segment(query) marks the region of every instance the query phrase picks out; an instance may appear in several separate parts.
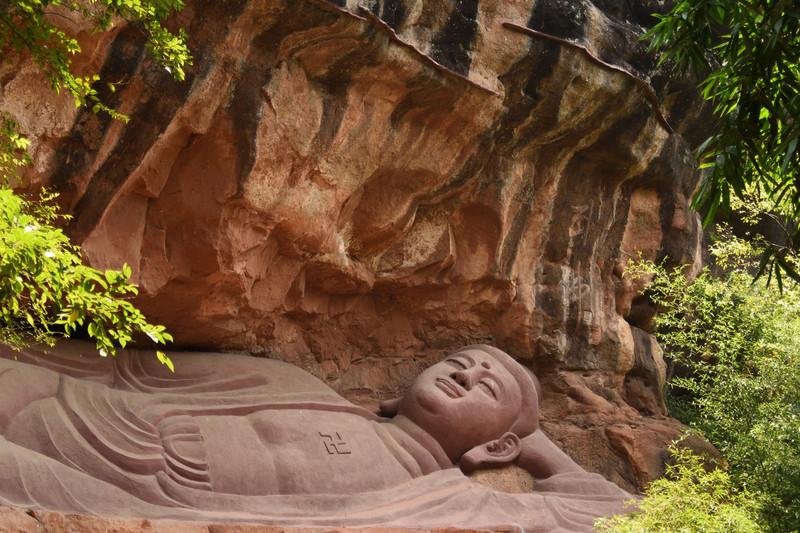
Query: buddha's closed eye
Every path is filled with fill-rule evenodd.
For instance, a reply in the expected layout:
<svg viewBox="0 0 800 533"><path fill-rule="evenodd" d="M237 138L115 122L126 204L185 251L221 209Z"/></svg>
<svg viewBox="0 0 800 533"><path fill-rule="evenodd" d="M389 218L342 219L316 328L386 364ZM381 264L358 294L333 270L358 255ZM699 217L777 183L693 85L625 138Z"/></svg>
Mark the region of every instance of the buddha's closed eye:
<svg viewBox="0 0 800 533"><path fill-rule="evenodd" d="M495 389L495 385L488 379L481 379L478 384L481 390L495 400L499 399L498 398L497 393Z"/></svg>

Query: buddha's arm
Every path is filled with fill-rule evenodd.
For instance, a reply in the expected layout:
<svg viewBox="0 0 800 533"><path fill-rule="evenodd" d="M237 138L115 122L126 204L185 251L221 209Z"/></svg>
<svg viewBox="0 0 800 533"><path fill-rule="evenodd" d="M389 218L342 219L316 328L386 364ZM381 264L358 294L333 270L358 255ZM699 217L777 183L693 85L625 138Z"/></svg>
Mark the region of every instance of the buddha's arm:
<svg viewBox="0 0 800 533"><path fill-rule="evenodd" d="M522 439L522 448L516 463L537 479L545 479L558 474L574 472L584 472L584 470L546 436L540 428L532 434Z"/></svg>
<svg viewBox="0 0 800 533"><path fill-rule="evenodd" d="M583 510L588 518L604 515L608 515L625 511L622 503L631 500L634 496L623 490L614 483L595 473L588 472L581 467L551 441L540 429L523 440L523 447L516 463L527 470L536 480L534 491L541 493L556 493L562 496L571 495L581 498Z"/></svg>

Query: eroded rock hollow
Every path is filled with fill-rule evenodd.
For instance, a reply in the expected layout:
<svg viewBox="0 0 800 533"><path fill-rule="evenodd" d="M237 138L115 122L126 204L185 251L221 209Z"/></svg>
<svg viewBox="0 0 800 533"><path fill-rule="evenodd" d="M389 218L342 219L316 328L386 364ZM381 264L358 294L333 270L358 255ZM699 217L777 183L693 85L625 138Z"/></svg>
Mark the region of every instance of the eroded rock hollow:
<svg viewBox="0 0 800 533"><path fill-rule="evenodd" d="M117 92L103 95L132 119L126 124L74 109L69 99L55 97L26 59L0 72L0 108L9 110L34 140L33 183L55 187L73 218L67 229L95 267L132 266L142 292L138 302L152 320L169 326L179 347L244 350L287 360L311 370L348 397L367 402L392 395L433 359L466 344L488 341L535 369L544 384L543 426L578 462L632 490L660 472L664 442L675 435L679 426L666 415L661 392L666 368L659 348L647 330L652 311L636 296L639 287L621 275L629 257L695 264L699 260L700 230L687 202L696 180L691 154L704 114L689 86L663 75L639 39L661 2L588 0L243 0L231 1L191 0L175 22L187 29L195 59L186 82L179 84L147 57L139 29L121 25L102 35L63 21L85 46L78 68L98 68L105 79L120 83Z"/></svg>

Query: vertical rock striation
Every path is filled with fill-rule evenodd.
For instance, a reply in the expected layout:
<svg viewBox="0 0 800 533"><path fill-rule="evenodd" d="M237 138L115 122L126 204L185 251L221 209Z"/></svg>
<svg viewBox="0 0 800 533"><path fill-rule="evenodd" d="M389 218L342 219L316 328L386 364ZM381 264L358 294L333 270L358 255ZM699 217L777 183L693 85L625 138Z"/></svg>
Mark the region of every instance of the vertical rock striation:
<svg viewBox="0 0 800 533"><path fill-rule="evenodd" d="M696 180L690 147L702 133L703 111L689 87L663 75L638 40L661 1L556 0L193 0L175 22L187 28L196 60L186 83L176 83L147 57L137 28L119 27L102 36L80 35L88 51L85 67L99 66L104 78L122 82L122 89L106 97L132 118L127 125L69 109L69 103L46 95L46 84L23 83L32 67L24 62L0 73L0 107L11 111L35 137L36 181L56 188L73 217L68 229L95 267L131 264L143 292L138 302L152 319L168 325L179 345L263 352L309 368L346 394L363 399L392 394L433 357L476 341L493 343L531 365L545 384L545 426L578 460L631 489L659 471L664 440L676 434L678 425L663 415L664 361L647 329L651 312L621 272L631 256L695 264L699 257L700 231L687 203ZM41 100L53 109L51 131L32 130Z"/></svg>

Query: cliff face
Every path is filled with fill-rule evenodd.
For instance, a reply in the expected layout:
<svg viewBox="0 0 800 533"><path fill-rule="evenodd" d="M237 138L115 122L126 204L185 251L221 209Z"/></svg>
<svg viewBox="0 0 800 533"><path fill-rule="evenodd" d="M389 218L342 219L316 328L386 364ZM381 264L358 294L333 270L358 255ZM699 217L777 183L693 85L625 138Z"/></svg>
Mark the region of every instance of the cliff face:
<svg viewBox="0 0 800 533"><path fill-rule="evenodd" d="M246 350L288 360L314 371L347 395L365 401L394 394L434 357L474 341L493 343L534 367L545 385L544 426L578 461L631 489L659 472L663 441L676 433L677 424L666 418L660 391L666 365L647 328L651 312L621 273L628 257L695 263L699 255L699 225L686 204L696 181L690 147L703 117L691 91L660 73L638 41L656 0L431 0L194 0L175 22L188 29L195 61L187 82L177 83L147 58L138 29L121 26L103 35L80 33L86 51L78 67L100 69L105 79L122 83L107 99L132 117L127 125L73 110L69 101L52 96L26 60L0 71L0 107L11 111L33 137L38 166L29 177L60 190L64 204L74 217L67 229L96 267L132 266L143 293L138 302L152 319L170 327L178 346Z"/></svg>

